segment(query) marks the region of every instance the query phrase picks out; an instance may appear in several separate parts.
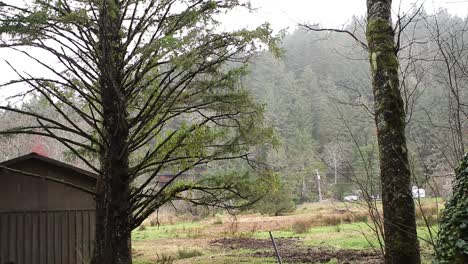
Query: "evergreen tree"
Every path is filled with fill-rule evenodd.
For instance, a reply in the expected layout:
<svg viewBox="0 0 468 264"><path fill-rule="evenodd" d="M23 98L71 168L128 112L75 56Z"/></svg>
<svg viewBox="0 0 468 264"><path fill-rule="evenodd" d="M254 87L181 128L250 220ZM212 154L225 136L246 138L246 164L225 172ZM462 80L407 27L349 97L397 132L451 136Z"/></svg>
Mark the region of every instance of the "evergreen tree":
<svg viewBox="0 0 468 264"><path fill-rule="evenodd" d="M34 118L37 124L2 130L2 135L27 134L46 136L59 141L84 162L88 167L99 175L96 188L96 230L93 263L131 264L131 231L159 207L175 197L182 197L196 204L229 206L224 201L241 196L247 201L259 199L245 193L253 183L232 182L235 177L226 177L231 182L203 181L198 184L176 180L178 176L198 165L217 160L242 158L250 160L251 145L271 143L271 130L262 125L262 110L237 82L245 73L244 63L256 52L259 42L275 47L276 39L271 38L267 24L253 30L241 30L230 32L219 30L219 14L244 5L235 0L224 1L166 0L94 0L88 1L62 0L42 1L30 1L26 6L0 2L0 32L2 39L1 47L10 49L24 55L49 73L37 76L25 74L12 66L20 78L6 85L25 84L37 94L42 95L54 109L54 115L42 114L32 109L23 109L13 106L0 106L0 110L16 113ZM158 172L175 171L176 177L166 186L158 189L156 184ZM39 59L34 50L47 53L59 62L57 67ZM65 108L79 116L79 121L71 119ZM198 196L186 195L187 191L198 192ZM58 132L64 132L77 136L71 138ZM70 96L81 99L79 105Z"/></svg>

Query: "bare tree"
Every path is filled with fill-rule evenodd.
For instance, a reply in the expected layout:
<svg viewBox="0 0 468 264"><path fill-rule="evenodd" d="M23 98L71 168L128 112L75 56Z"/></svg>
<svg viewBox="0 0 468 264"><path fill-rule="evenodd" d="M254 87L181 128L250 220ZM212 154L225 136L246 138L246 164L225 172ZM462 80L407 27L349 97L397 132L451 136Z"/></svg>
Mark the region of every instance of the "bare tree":
<svg viewBox="0 0 468 264"><path fill-rule="evenodd" d="M436 48L432 55L435 63L433 69L434 80L445 88L445 96L447 108L446 115L443 120L448 121L441 124L433 124L439 127L445 127L448 132L449 141L447 141L449 153L449 161L454 169L456 167L457 161L461 160L465 152L465 148L467 140L466 131L468 127L468 96L468 90L466 86L468 83L468 47L466 43L466 31L468 28L468 22L466 19L462 21L454 18L448 20L448 14L444 12L440 12L435 15L426 18L424 22L431 42Z"/></svg>

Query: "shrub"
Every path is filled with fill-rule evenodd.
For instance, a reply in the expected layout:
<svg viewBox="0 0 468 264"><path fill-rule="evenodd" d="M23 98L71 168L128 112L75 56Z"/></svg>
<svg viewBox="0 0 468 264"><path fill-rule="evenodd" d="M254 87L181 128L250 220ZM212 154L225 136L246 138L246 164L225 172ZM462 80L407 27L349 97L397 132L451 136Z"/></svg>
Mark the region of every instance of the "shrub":
<svg viewBox="0 0 468 264"><path fill-rule="evenodd" d="M146 230L146 226L144 225L140 225L142 226L139 226L138 230L141 231L145 231Z"/></svg>
<svg viewBox="0 0 468 264"><path fill-rule="evenodd" d="M212 224L215 225L222 225L223 224L223 220L221 218L217 217L213 222Z"/></svg>
<svg viewBox="0 0 468 264"><path fill-rule="evenodd" d="M157 255L157 259L155 260L155 264L173 264L174 260L173 260L172 256L164 254L159 255L158 253Z"/></svg>
<svg viewBox="0 0 468 264"><path fill-rule="evenodd" d="M286 188L282 182L278 178L278 187L266 193L252 208L262 214L273 215L278 216L287 213L293 212L295 209L295 204L292 198L291 192Z"/></svg>
<svg viewBox="0 0 468 264"><path fill-rule="evenodd" d="M157 219L153 219L151 220L150 221L150 226L153 227L159 225L159 223Z"/></svg>
<svg viewBox="0 0 468 264"><path fill-rule="evenodd" d="M431 216L436 215L436 217L439 213L439 209L438 205L434 203L429 203L431 204L421 204L420 206L416 205L416 208L415 215L417 219L424 219L423 215L424 216Z"/></svg>
<svg viewBox="0 0 468 264"><path fill-rule="evenodd" d="M336 225L335 228L335 232L341 232L341 227L338 225Z"/></svg>
<svg viewBox="0 0 468 264"><path fill-rule="evenodd" d="M425 220L424 218L420 219L417 220L417 225L420 226L432 226L438 224L438 216L436 215L425 215Z"/></svg>
<svg viewBox="0 0 468 264"><path fill-rule="evenodd" d="M335 226L341 224L341 217L336 215L327 215L329 216L325 216L322 221L323 221L324 224L328 226Z"/></svg>
<svg viewBox="0 0 468 264"><path fill-rule="evenodd" d="M354 213L354 222L367 222L368 220L368 216L367 212L356 212L358 213Z"/></svg>
<svg viewBox="0 0 468 264"><path fill-rule="evenodd" d="M202 237L203 233L202 235L202 229L200 228L189 228L191 229L185 231L187 231L187 237L192 238L198 238Z"/></svg>
<svg viewBox="0 0 468 264"><path fill-rule="evenodd" d="M196 249L178 249L177 252L177 258L180 259L185 259L200 256L204 254L200 251Z"/></svg>
<svg viewBox="0 0 468 264"><path fill-rule="evenodd" d="M231 226L228 231L224 232L224 235L227 236L234 238L253 238L256 233L258 232L259 228L260 227L256 224L252 225L247 231L239 231L238 223L236 222L235 224L231 224Z"/></svg>
<svg viewBox="0 0 468 264"><path fill-rule="evenodd" d="M347 223L351 223L354 222L354 214L350 212L348 212L342 215L341 216L341 222Z"/></svg>
<svg viewBox="0 0 468 264"><path fill-rule="evenodd" d="M292 224L291 228L294 233L301 234L306 233L309 231L313 224L313 221L311 220L297 220Z"/></svg>

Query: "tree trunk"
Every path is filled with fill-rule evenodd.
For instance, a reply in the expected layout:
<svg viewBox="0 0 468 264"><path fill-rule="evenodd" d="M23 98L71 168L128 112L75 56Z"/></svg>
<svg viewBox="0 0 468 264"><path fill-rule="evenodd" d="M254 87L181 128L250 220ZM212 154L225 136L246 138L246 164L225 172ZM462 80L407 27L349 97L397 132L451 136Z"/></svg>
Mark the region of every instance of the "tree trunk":
<svg viewBox="0 0 468 264"><path fill-rule="evenodd" d="M372 75L372 83L375 102L375 121L377 128L380 158L384 223L385 237L385 263L420 263L419 246L416 232L415 209L411 191L411 175L408 161L405 134L405 119L404 104L399 89L398 62L391 19L391 0L367 0L368 15L367 20L367 36Z"/></svg>
<svg viewBox="0 0 468 264"><path fill-rule="evenodd" d="M101 174L97 185L96 204L96 238L92 264L131 264L131 216L129 166L129 153L127 144L129 135L129 130L126 106L126 101L122 83L122 65L125 52L122 48L119 24L120 9L118 0L103 0L99 10L99 52L100 94L102 99L104 146L101 150Z"/></svg>

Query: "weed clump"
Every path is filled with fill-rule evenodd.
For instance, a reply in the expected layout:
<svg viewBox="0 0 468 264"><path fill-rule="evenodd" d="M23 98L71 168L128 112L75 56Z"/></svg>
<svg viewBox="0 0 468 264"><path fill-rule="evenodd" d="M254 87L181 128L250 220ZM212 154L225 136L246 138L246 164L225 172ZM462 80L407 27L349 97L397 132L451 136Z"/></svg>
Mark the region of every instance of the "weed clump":
<svg viewBox="0 0 468 264"><path fill-rule="evenodd" d="M336 215L329 215L325 217L324 216L323 220L322 220L325 225L330 226L336 226L340 224L341 224L341 217Z"/></svg>
<svg viewBox="0 0 468 264"><path fill-rule="evenodd" d="M161 254L162 255L157 254L157 259L155 260L155 264L173 264L174 262L174 260L171 255Z"/></svg>
<svg viewBox="0 0 468 264"><path fill-rule="evenodd" d="M203 255L204 254L200 251L196 249L178 249L176 255L178 259L186 259L196 257Z"/></svg>
<svg viewBox="0 0 468 264"><path fill-rule="evenodd" d="M311 220L297 220L292 224L291 228L294 233L301 234L307 233L309 231L313 224L313 221Z"/></svg>
<svg viewBox="0 0 468 264"><path fill-rule="evenodd" d="M222 225L223 224L223 220L221 218L217 217L213 222L212 224L215 225Z"/></svg>
<svg viewBox="0 0 468 264"><path fill-rule="evenodd" d="M415 215L417 219L423 219L424 217L433 216L438 216L439 214L439 208L437 204L436 204L430 203L432 204L421 204L420 206L416 206Z"/></svg>
<svg viewBox="0 0 468 264"><path fill-rule="evenodd" d="M158 226L159 225L159 221L157 219L154 219L150 220L150 225L151 227Z"/></svg>

